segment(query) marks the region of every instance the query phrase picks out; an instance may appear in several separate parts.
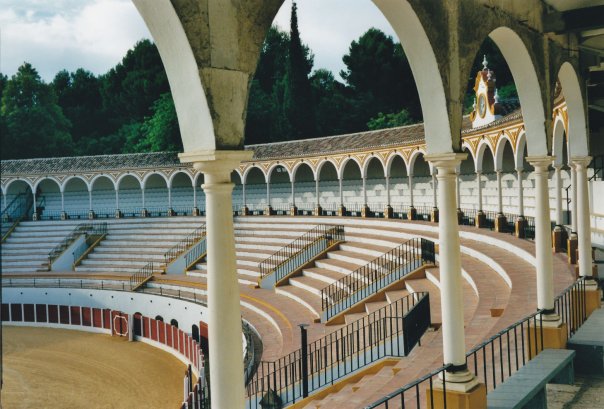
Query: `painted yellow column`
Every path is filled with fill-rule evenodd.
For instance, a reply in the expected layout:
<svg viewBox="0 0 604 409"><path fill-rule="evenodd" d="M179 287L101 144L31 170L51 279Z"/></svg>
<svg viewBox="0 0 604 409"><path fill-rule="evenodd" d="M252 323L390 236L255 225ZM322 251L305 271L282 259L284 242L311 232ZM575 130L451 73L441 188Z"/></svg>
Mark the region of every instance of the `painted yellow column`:
<svg viewBox="0 0 604 409"><path fill-rule="evenodd" d="M234 186L231 182L231 173L241 161L251 159L252 151L201 151L203 152L185 153L180 155L181 162L193 162L195 168L204 173L205 182L202 186L205 192L206 204L208 295L208 335L212 405L215 408L243 408L245 403L243 361L242 330L239 291L237 277L232 207L232 191Z"/></svg>

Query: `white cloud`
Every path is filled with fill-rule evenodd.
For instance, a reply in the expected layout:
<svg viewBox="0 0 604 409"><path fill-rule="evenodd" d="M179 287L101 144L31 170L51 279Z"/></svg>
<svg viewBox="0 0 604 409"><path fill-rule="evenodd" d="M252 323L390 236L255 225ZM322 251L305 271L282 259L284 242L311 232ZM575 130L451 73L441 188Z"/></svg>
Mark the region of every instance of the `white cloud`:
<svg viewBox="0 0 604 409"><path fill-rule="evenodd" d="M0 11L1 46L0 53L0 71L11 76L24 61L30 62L39 72L43 79L49 82L60 69L72 70L82 67L98 74L104 73L122 59L127 50L138 40L150 37L146 26L130 0L71 1L67 0L58 2L36 1L15 1Z"/></svg>

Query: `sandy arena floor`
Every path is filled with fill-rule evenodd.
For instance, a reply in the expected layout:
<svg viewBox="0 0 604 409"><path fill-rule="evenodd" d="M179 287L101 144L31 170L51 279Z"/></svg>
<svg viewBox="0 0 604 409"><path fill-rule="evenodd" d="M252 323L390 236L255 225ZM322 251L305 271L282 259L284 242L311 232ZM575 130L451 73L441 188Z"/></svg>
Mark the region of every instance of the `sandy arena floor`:
<svg viewBox="0 0 604 409"><path fill-rule="evenodd" d="M3 347L4 385L2 389L1 409L34 408L143 408L178 408L182 400L182 383L185 365L168 353L140 342L129 342L123 338L71 330L43 328L3 326Z"/></svg>

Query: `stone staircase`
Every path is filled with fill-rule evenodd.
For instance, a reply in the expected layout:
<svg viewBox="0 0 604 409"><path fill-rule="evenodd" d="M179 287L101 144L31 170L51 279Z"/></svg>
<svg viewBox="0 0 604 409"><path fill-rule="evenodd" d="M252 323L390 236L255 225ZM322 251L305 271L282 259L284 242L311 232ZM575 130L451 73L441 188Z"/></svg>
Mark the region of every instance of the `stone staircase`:
<svg viewBox="0 0 604 409"><path fill-rule="evenodd" d="M7 239L1 246L2 258L2 270L3 274L17 273L32 273L48 270L48 253L56 246L81 222L79 221L39 221L35 222L31 221L22 221L15 229Z"/></svg>
<svg viewBox="0 0 604 409"><path fill-rule="evenodd" d="M113 221L109 224L107 236L88 256L76 269L77 273L96 274L109 272L114 273L132 274L138 271L150 262L154 262L153 269L155 273L163 270L164 254L200 226L203 220L193 218L149 218L141 219L123 220L119 222Z"/></svg>

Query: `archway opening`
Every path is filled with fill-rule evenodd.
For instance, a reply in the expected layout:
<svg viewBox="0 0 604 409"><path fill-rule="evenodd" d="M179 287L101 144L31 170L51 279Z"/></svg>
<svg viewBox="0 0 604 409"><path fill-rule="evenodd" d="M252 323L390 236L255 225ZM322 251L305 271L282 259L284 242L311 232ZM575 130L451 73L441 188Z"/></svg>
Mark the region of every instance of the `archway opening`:
<svg viewBox="0 0 604 409"><path fill-rule="evenodd" d="M362 179L362 172L359 164L354 159L348 159L341 171L344 205L349 212L357 212L360 214L363 204Z"/></svg>
<svg viewBox="0 0 604 409"><path fill-rule="evenodd" d="M151 216L166 216L169 206L169 195L167 182L164 177L158 174L152 174L146 178L143 188L144 189L145 207Z"/></svg>
<svg viewBox="0 0 604 409"><path fill-rule="evenodd" d="M384 167L381 161L377 157L373 157L366 163L366 178L367 204L373 212L382 212L387 204L387 194L386 189Z"/></svg>
<svg viewBox="0 0 604 409"><path fill-rule="evenodd" d="M268 178L268 182L270 186L270 191L271 205L274 211L278 214L284 215L288 213L290 205L291 189L290 175L287 169L283 165L278 165L269 170Z"/></svg>
<svg viewBox="0 0 604 409"><path fill-rule="evenodd" d="M107 176L100 176L92 181L91 189L92 203L92 210L95 212L96 216L102 218L113 217L116 209L116 199L115 186L112 180Z"/></svg>
<svg viewBox="0 0 604 409"><path fill-rule="evenodd" d="M250 210L254 213L262 212L267 205L266 184L266 179L264 174L260 168L253 166L248 172L245 178L246 190L246 204Z"/></svg>
<svg viewBox="0 0 604 409"><path fill-rule="evenodd" d="M73 177L66 182L64 186L64 191L65 211L69 218L86 218L91 206L90 204L88 186L85 181L78 177Z"/></svg>
<svg viewBox="0 0 604 409"><path fill-rule="evenodd" d="M60 219L62 210L62 202L60 188L58 182L52 179L46 178L39 182L36 188L36 209L38 210L38 214L41 219L48 220L56 220Z"/></svg>
<svg viewBox="0 0 604 409"><path fill-rule="evenodd" d="M192 181L188 174L184 172L178 172L173 177L171 181L171 207L176 215L192 215L192 209L195 205L193 202L193 186Z"/></svg>
<svg viewBox="0 0 604 409"><path fill-rule="evenodd" d="M2 209L7 221L13 221L22 216L22 215L26 215L27 218L31 217L33 211L32 200L33 200L31 186L26 182L22 180L13 180L7 187L3 198Z"/></svg>
<svg viewBox="0 0 604 409"><path fill-rule="evenodd" d="M308 163L302 162L295 169L294 177L295 203L298 208L298 210L304 214L312 214L316 202L315 187L315 180L313 171L311 167Z"/></svg>
<svg viewBox="0 0 604 409"><path fill-rule="evenodd" d="M331 161L325 160L320 166L318 173L318 177L320 181L320 202L324 211L328 215L335 215L339 204L339 183L337 169L335 165Z"/></svg>
<svg viewBox="0 0 604 409"><path fill-rule="evenodd" d="M140 179L130 174L124 176L118 181L117 200L119 209L125 217L135 217L140 213L140 209L147 206L147 197L145 197L145 204L143 205L143 196Z"/></svg>
<svg viewBox="0 0 604 409"><path fill-rule="evenodd" d="M402 208L410 205L410 199L408 189L409 189L407 167L402 157L398 155L395 155L390 162L390 179L391 201L391 205L394 209L395 213L399 213L402 212Z"/></svg>

